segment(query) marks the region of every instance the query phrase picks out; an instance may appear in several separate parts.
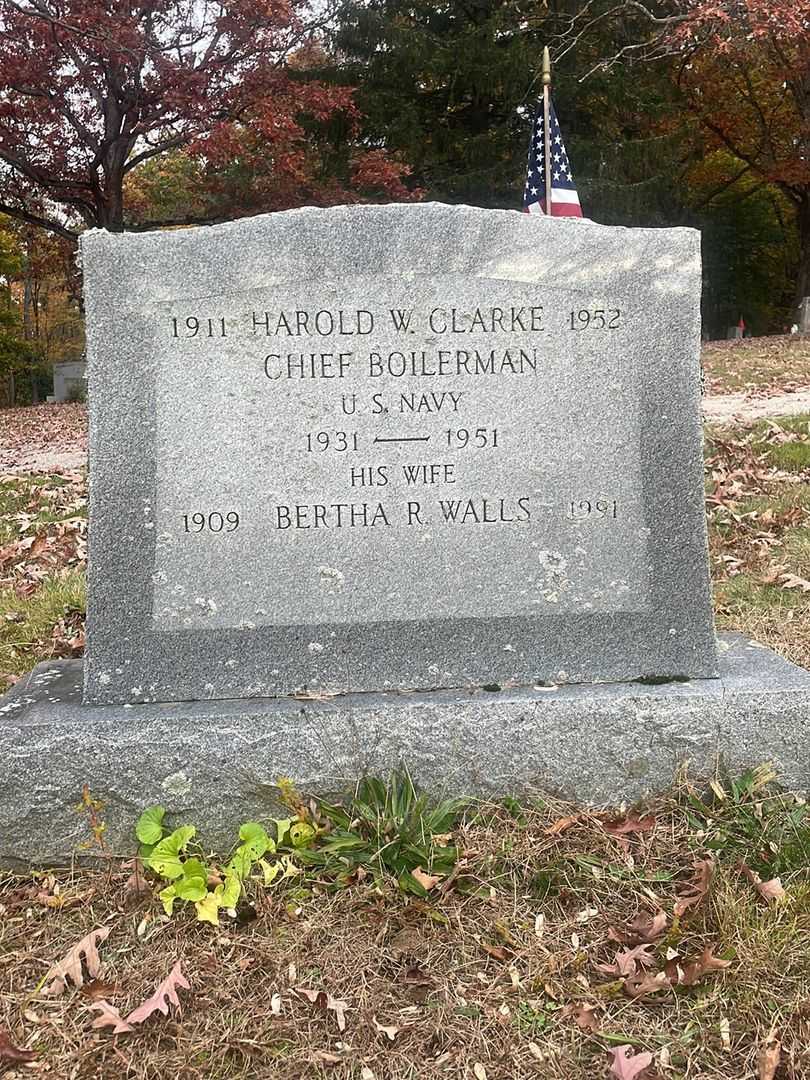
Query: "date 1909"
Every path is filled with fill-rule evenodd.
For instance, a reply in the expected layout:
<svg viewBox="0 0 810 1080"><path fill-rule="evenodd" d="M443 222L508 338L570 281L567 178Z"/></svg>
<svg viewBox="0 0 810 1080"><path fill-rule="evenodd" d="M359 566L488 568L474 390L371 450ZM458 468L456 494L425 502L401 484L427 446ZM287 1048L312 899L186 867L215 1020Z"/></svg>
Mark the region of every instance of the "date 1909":
<svg viewBox="0 0 810 1080"><path fill-rule="evenodd" d="M240 515L235 511L223 512L213 511L208 513L198 512L183 515L182 517L185 533L191 533L212 532L210 533L233 532L238 528L240 523Z"/></svg>

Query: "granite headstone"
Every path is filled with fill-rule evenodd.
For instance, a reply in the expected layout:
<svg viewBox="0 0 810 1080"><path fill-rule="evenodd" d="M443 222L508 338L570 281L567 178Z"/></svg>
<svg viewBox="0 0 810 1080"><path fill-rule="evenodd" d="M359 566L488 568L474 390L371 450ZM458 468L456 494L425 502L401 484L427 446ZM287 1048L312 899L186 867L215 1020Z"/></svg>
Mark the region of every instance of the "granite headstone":
<svg viewBox="0 0 810 1080"><path fill-rule="evenodd" d="M292 211L216 227L132 236L90 232L83 239L89 347L91 505L88 658L41 663L0 701L0 751L7 773L0 791L0 863L64 861L83 842L85 825L73 810L84 785L103 801L109 850L126 850L138 811L158 802L179 820L195 821L207 843L227 849L240 822L271 811L276 780L290 775L302 791L335 795L364 774L381 774L404 761L430 793L502 795L549 789L589 802L634 797L667 784L681 761L708 772L721 754L732 772L771 759L787 784L807 787L810 753L802 722L810 707L810 674L742 637L712 634L701 480L698 369L699 235L689 230L638 230L465 207L399 205Z"/></svg>
<svg viewBox="0 0 810 1080"><path fill-rule="evenodd" d="M363 691L713 677L717 670L710 606L703 503L698 382L700 269L699 235L689 229L630 229L431 204L300 209L210 228L131 235L92 231L82 241L87 301L92 466L86 702L107 703Z"/></svg>

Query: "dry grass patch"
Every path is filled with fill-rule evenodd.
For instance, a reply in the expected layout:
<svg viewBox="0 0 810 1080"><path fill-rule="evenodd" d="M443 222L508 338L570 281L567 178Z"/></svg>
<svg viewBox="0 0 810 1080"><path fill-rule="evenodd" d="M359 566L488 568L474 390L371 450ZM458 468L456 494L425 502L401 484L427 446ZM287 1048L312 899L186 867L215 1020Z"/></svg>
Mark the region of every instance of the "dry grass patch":
<svg viewBox="0 0 810 1080"><path fill-rule="evenodd" d="M715 586L715 606L718 628L741 630L798 663L810 667L810 424L806 415L741 427L709 431L707 439L707 504L712 575Z"/></svg>
<svg viewBox="0 0 810 1080"><path fill-rule="evenodd" d="M711 394L744 393L751 397L771 396L810 386L810 338L795 336L774 336L770 337L711 342L703 346L702 361L708 382L708 389Z"/></svg>
<svg viewBox="0 0 810 1080"><path fill-rule="evenodd" d="M778 1040L783 1064L778 1080L806 1076L810 1005L810 960L804 943L810 922L807 864L793 865L788 837L804 832L802 808L790 797L767 794L765 772L701 795L685 786L637 811L597 812L551 800L529 806L487 804L473 807L452 836L461 854L457 872L432 887L426 899L406 896L389 877L377 888L369 878L339 889L310 870L269 890L251 882L235 917L214 928L181 914L167 919L152 892L135 901L127 898L128 871L112 860L102 868L7 880L0 892L3 908L2 1023L18 1045L35 1049L35 1062L6 1076L42 1071L58 1077L161 1077L386 1078L608 1078L616 1046L654 1055L654 1064L641 1076L714 1080L756 1076L757 1058L770 1037ZM178 960L190 985L166 1018L156 1013L129 1035L93 1029L92 1001L102 996L125 1015L151 993ZM54 999L41 994L50 967L84 935L102 925L110 929L97 978ZM747 858L765 872L771 844L783 855L784 898L766 903L737 865Z"/></svg>

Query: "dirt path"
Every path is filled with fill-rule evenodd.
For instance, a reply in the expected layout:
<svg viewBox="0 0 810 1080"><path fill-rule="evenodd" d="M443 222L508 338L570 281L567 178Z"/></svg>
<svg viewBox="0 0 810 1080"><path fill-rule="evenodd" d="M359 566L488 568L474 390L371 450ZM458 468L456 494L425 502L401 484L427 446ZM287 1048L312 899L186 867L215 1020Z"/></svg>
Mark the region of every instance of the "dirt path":
<svg viewBox="0 0 810 1080"><path fill-rule="evenodd" d="M790 416L810 411L810 388L805 388L795 392L754 399L748 397L743 393L711 396L703 399L703 414L708 423L728 424L740 421L751 421L769 417Z"/></svg>

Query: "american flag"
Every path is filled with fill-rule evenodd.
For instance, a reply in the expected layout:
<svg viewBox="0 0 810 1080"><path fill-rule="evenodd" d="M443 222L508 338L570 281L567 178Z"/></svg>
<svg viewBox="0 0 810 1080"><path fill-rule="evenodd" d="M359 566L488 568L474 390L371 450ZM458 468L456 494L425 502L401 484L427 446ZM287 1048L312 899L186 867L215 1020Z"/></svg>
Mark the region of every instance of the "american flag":
<svg viewBox="0 0 810 1080"><path fill-rule="evenodd" d="M565 149L560 128L552 102L548 101L551 133L552 216L583 216L568 156ZM526 213L546 213L546 192L544 154L544 123L542 101L538 106L533 127L528 159L527 178L524 193L523 208Z"/></svg>

